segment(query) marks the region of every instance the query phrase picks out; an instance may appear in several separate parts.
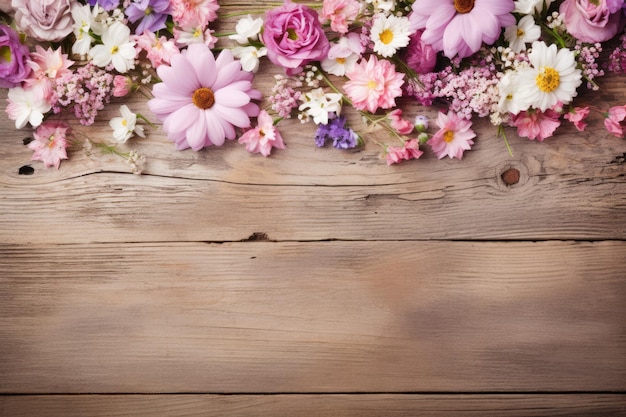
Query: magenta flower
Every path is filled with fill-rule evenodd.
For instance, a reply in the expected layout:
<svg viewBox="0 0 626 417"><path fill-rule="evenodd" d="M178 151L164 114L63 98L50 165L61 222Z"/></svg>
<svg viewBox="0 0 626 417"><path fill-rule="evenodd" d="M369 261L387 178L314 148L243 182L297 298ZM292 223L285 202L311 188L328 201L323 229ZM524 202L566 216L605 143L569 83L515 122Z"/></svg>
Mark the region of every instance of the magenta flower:
<svg viewBox="0 0 626 417"><path fill-rule="evenodd" d="M535 140L542 141L547 138L552 136L561 123L559 119L560 118L560 114L550 109L543 112L539 110L532 109L527 111L522 111L513 117L511 124L517 128L519 137L526 137L531 140Z"/></svg>
<svg viewBox="0 0 626 417"><path fill-rule="evenodd" d="M31 160L38 160L43 162L46 168L53 166L58 169L62 159L67 159L67 155L66 151L67 143L66 136L70 133L70 128L68 124L62 121L46 121L35 130L33 135L34 139L28 146L34 153Z"/></svg>
<svg viewBox="0 0 626 417"><path fill-rule="evenodd" d="M446 114L439 112L437 120L437 124L440 129L427 143L429 144L439 159L446 157L462 159L465 150L469 150L474 143L472 139L477 136L471 128L472 123L471 120L463 119L454 112L450 111Z"/></svg>
<svg viewBox="0 0 626 417"><path fill-rule="evenodd" d="M419 141L416 139L411 139L406 142L404 146L400 147L389 146L386 151L386 161L388 165L396 164L401 162L405 160L417 159L422 156L423 152L419 148Z"/></svg>
<svg viewBox="0 0 626 417"><path fill-rule="evenodd" d="M275 127L272 119L265 110L261 110L257 118L258 124L256 128L249 130L242 135L239 139L239 144L246 144L246 151L253 153L260 153L266 157L270 155L272 148L284 149L285 147L281 134Z"/></svg>
<svg viewBox="0 0 626 417"><path fill-rule="evenodd" d="M433 47L423 42L421 38L423 31L419 30L411 35L409 43L404 54L404 59L407 65L414 71L419 74L424 74L433 71L436 65L437 53Z"/></svg>
<svg viewBox="0 0 626 417"><path fill-rule="evenodd" d="M576 107L564 115L564 118L572 122L578 131L584 131L587 125L585 122L585 120L589 114L589 107Z"/></svg>
<svg viewBox="0 0 626 417"><path fill-rule="evenodd" d="M230 50L226 49L215 59L212 52L205 44L198 43L191 45L180 54L172 57L171 66L162 65L156 70L162 81L153 87L154 98L148 102L149 108L163 123L163 127L169 139L176 143L177 149L182 150L190 147L196 151L211 145L221 146L227 138L232 140L236 137L235 127L244 128L250 127L250 117L258 116L259 106L250 100L261 98L261 93L252 88L253 74L242 71L240 63L234 59Z"/></svg>
<svg viewBox="0 0 626 417"><path fill-rule="evenodd" d="M2 53L0 59L0 88L10 88L18 86L29 74L31 70L27 63L29 56L29 51L28 47L20 42L18 34L11 28L5 25L0 25L0 50Z"/></svg>
<svg viewBox="0 0 626 417"><path fill-rule="evenodd" d="M517 22L511 13L515 8L514 0L420 0L413 3L410 20L414 29L424 29L421 39L424 43L431 45L437 51L443 51L445 56L452 58L456 56L463 58L471 55L479 50L483 43L491 45L500 37L502 27L512 26Z"/></svg>
<svg viewBox="0 0 626 417"><path fill-rule="evenodd" d="M560 5L559 12L562 16L568 32L580 41L590 43L603 42L610 39L618 33L623 27L622 11L618 3L623 3L623 1L613 2L609 0L566 0Z"/></svg>
<svg viewBox="0 0 626 417"><path fill-rule="evenodd" d="M316 11L306 6L293 3L288 0L283 5L267 12L265 24L261 39L269 51L267 55L271 62L284 68L288 76L302 72L302 67L312 61L318 61L326 57L330 46L325 34L318 19L318 15Z"/></svg>
<svg viewBox="0 0 626 417"><path fill-rule="evenodd" d="M354 70L345 75L350 79L344 85L344 90L352 102L353 106L358 110L366 110L373 113L380 108L387 109L395 106L395 98L401 96L402 92L401 87L404 81L404 74L397 72L394 65L388 60L378 60L375 55L371 55L368 60L362 59L356 64Z"/></svg>
<svg viewBox="0 0 626 417"><path fill-rule="evenodd" d="M622 123L626 118L626 105L622 106L615 106L610 109L604 121L604 124L607 130L612 134L617 137L624 138L624 133Z"/></svg>

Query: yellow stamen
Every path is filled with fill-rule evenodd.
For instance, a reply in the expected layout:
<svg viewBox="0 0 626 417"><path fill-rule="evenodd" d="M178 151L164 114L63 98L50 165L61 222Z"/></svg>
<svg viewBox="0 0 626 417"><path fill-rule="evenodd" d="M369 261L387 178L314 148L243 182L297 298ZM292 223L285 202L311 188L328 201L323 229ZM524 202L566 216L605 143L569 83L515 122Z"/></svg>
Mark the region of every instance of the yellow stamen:
<svg viewBox="0 0 626 417"><path fill-rule="evenodd" d="M111 53L112 55L117 53L119 49L118 46L113 46L111 49Z"/></svg>
<svg viewBox="0 0 626 417"><path fill-rule="evenodd" d="M464 14L470 12L474 7L475 0L454 0L454 6L457 12L461 14Z"/></svg>
<svg viewBox="0 0 626 417"><path fill-rule="evenodd" d="M390 44L393 40L394 36L392 31L388 29L386 29L380 33L379 38L382 43L386 45Z"/></svg>
<svg viewBox="0 0 626 417"><path fill-rule="evenodd" d="M368 89L376 89L378 85L378 83L377 82L373 80L369 80L367 85Z"/></svg>
<svg viewBox="0 0 626 417"><path fill-rule="evenodd" d="M192 98L194 105L201 109L207 109L212 107L215 103L215 99L213 91L209 88L205 87L201 87L194 92Z"/></svg>
<svg viewBox="0 0 626 417"><path fill-rule="evenodd" d="M557 70L551 67L542 67L539 72L536 78L536 83L540 90L547 93L551 92L558 88L560 84L560 76Z"/></svg>
<svg viewBox="0 0 626 417"><path fill-rule="evenodd" d="M344 58L339 57L341 58L336 58L336 62L340 64L344 64L346 61L346 59Z"/></svg>
<svg viewBox="0 0 626 417"><path fill-rule="evenodd" d="M449 130L445 132L443 136L443 140L447 143L449 143L453 141L454 139L454 131L449 131Z"/></svg>
<svg viewBox="0 0 626 417"><path fill-rule="evenodd" d="M522 38L525 34L525 31L521 29L518 28L516 34L516 35L518 38Z"/></svg>

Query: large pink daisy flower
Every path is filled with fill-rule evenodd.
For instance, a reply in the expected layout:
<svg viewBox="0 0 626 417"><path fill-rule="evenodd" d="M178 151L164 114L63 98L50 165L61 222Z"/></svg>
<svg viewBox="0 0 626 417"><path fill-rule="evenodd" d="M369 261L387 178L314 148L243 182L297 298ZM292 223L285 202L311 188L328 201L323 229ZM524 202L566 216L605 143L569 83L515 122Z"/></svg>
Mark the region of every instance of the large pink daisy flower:
<svg viewBox="0 0 626 417"><path fill-rule="evenodd" d="M203 43L191 44L185 51L172 57L171 65L162 65L158 67L157 72L162 81L153 87L154 98L148 102L149 108L163 123L163 127L169 139L176 143L177 149L182 150L190 147L195 150L212 145L222 146L226 138L236 139L235 127L244 128L250 127L250 117L258 116L259 108L251 99L261 99L261 93L252 88L253 74L241 70L240 62L235 60L230 50L223 50L216 60L210 49Z"/></svg>
<svg viewBox="0 0 626 417"><path fill-rule="evenodd" d="M471 55L479 50L483 42L489 45L494 43L498 38L503 27L515 25L516 21L511 13L515 7L514 0L420 0L413 3L410 19L413 29L424 29L421 39L424 43L430 45L437 51L443 51L448 58L458 56L462 58Z"/></svg>
<svg viewBox="0 0 626 417"><path fill-rule="evenodd" d="M438 158L441 159L446 156L461 159L465 150L469 150L474 143L473 138L477 136L471 128L472 121L460 117L452 111L449 111L447 115L440 111L436 122L440 129L427 143L431 146Z"/></svg>

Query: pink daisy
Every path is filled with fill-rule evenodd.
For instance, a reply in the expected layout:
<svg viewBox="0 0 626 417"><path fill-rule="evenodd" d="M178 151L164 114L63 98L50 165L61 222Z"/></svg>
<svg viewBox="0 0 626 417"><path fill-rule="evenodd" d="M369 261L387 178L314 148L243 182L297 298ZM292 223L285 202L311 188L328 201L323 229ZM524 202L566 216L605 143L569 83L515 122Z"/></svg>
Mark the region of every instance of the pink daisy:
<svg viewBox="0 0 626 417"><path fill-rule="evenodd" d="M389 146L386 151L386 161L388 165L399 163L405 160L417 159L422 156L423 152L419 148L419 141L416 139L411 139L406 142L403 147L399 147Z"/></svg>
<svg viewBox="0 0 626 417"><path fill-rule="evenodd" d="M258 116L258 124L256 128L249 130L242 135L239 139L239 144L246 144L246 150L252 153L260 153L266 157L270 155L272 147L280 149L284 149L285 147L281 134L275 127L272 119L265 110L261 110Z"/></svg>
<svg viewBox="0 0 626 417"><path fill-rule="evenodd" d="M331 30L338 33L343 34L348 33L348 25L354 22L360 12L361 6L359 1L355 0L324 0L320 16L321 23L325 23L326 21L330 21Z"/></svg>
<svg viewBox="0 0 626 417"><path fill-rule="evenodd" d="M516 22L515 18L511 13L515 8L514 0L420 0L413 3L410 19L413 29L424 29L421 39L424 43L430 45L437 51L443 51L448 58L469 56L478 51L483 43L491 45L500 37L502 27L513 26Z"/></svg>
<svg viewBox="0 0 626 417"><path fill-rule="evenodd" d="M464 119L458 116L455 112L449 111L447 115L440 111L436 122L440 129L427 143L429 144L439 159L446 157L462 159L465 150L469 150L474 143L472 139L477 136L471 128L472 123L471 120Z"/></svg>
<svg viewBox="0 0 626 417"><path fill-rule="evenodd" d="M535 140L542 141L546 138L551 137L556 129L560 126L560 114L550 109L543 112L539 110L532 110L523 111L513 117L510 123L518 129L518 135L521 137L526 137L531 140Z"/></svg>
<svg viewBox="0 0 626 417"><path fill-rule="evenodd" d="M368 60L362 59L356 64L354 70L346 74L349 80L344 85L344 90L357 110L366 110L372 113L380 108L387 109L395 106L395 98L401 96L402 92L401 86L404 82L404 74L396 72L395 66L388 60L378 60L375 55L371 55Z"/></svg>
<svg viewBox="0 0 626 417"><path fill-rule="evenodd" d="M261 93L252 88L253 74L241 70L240 62L235 60L230 50L226 49L215 59L210 49L204 44L197 43L191 45L181 53L172 57L171 66L162 65L156 70L162 82L153 87L154 98L148 102L149 108L163 123L163 127L169 139L176 143L177 149L182 150L190 147L195 150L212 145L221 146L226 138L233 140L236 136L235 127L244 128L250 127L250 117L258 116L259 106L250 100L261 98Z"/></svg>
<svg viewBox="0 0 626 417"><path fill-rule="evenodd" d="M31 161L39 160L43 162L46 168L53 166L58 169L62 159L67 159L67 155L66 151L67 143L66 137L70 130L69 124L61 121L46 121L39 126L33 134L34 140L29 143L28 147L34 151Z"/></svg>

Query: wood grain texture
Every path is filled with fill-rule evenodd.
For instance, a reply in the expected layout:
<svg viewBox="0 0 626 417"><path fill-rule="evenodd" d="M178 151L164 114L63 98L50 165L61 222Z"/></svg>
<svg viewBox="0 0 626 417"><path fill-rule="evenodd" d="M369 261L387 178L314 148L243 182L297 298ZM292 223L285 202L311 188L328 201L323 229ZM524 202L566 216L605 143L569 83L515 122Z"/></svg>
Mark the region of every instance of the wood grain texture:
<svg viewBox="0 0 626 417"><path fill-rule="evenodd" d="M9 341L0 345L0 391L6 393L189 393L337 392L624 391L626 387L626 279L626 241L588 243L572 242L506 243L438 242L253 242L222 244L176 243L37 246L1 246L0 340Z"/></svg>
<svg viewBox="0 0 626 417"><path fill-rule="evenodd" d="M166 417L221 416L244 417L274 417L279 416L302 417L377 417L381 416L410 417L573 417L597 416L610 417L626 416L626 394L602 395L595 394L581 395L414 395L368 394L364 395L148 395L67 396L11 396L0 397L0 416L27 417L42 415L49 417L128 417L137 416Z"/></svg>

